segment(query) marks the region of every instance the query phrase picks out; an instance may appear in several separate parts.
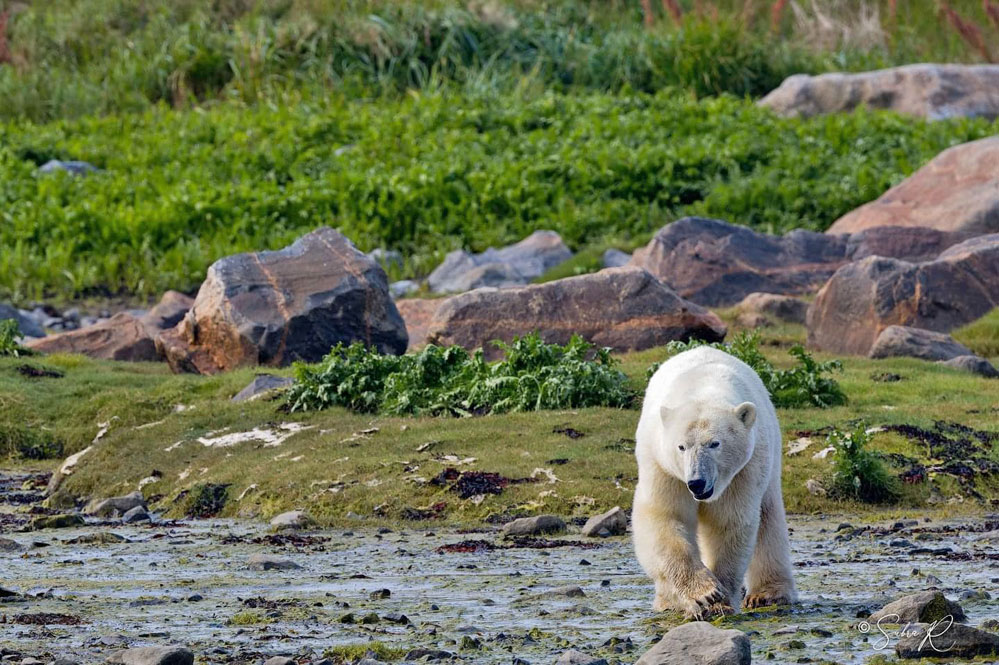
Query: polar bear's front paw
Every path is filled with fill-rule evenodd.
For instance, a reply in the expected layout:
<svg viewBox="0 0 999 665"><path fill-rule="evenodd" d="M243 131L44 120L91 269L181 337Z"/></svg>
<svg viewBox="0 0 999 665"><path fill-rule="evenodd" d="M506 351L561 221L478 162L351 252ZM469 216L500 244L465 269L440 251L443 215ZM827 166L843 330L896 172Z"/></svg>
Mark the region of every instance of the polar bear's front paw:
<svg viewBox="0 0 999 665"><path fill-rule="evenodd" d="M790 594L784 591L776 589L764 589L748 594L743 601L743 607L747 609L753 609L770 606L791 604L791 599Z"/></svg>
<svg viewBox="0 0 999 665"><path fill-rule="evenodd" d="M685 596L684 613L688 619L702 620L711 616L733 613L733 609L729 604L726 592L717 579L707 568L698 571Z"/></svg>

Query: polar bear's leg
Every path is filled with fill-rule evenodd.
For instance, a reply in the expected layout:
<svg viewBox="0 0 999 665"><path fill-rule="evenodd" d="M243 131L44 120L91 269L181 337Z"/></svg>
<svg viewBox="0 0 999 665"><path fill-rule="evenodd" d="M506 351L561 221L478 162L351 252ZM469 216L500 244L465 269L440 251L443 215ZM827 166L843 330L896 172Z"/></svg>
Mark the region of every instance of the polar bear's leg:
<svg viewBox="0 0 999 665"><path fill-rule="evenodd" d="M639 562L655 583L656 593L653 609L659 611L672 608L682 611L688 618L703 619L713 614L723 613L725 609L726 594L716 578L701 562L696 542L697 516L696 507L689 498L680 496L678 501L651 500L636 498L633 508L633 537Z"/></svg>
<svg viewBox="0 0 999 665"><path fill-rule="evenodd" d="M742 595L742 585L753 553L753 549L756 542L759 522L754 515L741 514L727 509L717 510L709 510L703 514L699 536L704 554L704 562L715 575L724 588L727 603L734 607L738 605Z"/></svg>
<svg viewBox="0 0 999 665"><path fill-rule="evenodd" d="M747 609L770 605L787 604L797 601L790 558L790 546L780 485L779 477L771 484L763 498L757 542L747 575L747 594L743 604Z"/></svg>

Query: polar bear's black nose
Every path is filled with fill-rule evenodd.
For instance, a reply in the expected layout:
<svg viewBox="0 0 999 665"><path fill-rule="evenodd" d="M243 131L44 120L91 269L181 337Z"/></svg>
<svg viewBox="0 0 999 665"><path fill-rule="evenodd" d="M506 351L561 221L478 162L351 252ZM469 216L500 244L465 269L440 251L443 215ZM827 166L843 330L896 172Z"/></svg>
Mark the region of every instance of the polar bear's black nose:
<svg viewBox="0 0 999 665"><path fill-rule="evenodd" d="M703 493L706 485L706 482L702 479L695 479L687 482L688 489L694 494L699 495Z"/></svg>

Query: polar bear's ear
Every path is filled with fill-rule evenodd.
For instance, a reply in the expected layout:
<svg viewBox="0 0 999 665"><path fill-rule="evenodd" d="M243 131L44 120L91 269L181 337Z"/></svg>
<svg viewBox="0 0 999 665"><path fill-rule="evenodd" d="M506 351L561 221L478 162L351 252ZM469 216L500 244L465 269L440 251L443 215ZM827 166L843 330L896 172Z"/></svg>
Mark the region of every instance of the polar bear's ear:
<svg viewBox="0 0 999 665"><path fill-rule="evenodd" d="M750 402L745 402L735 407L734 411L737 418L748 428L752 426L756 418L756 406Z"/></svg>
<svg viewBox="0 0 999 665"><path fill-rule="evenodd" d="M672 409L665 405L660 406L660 413L661 421L665 423L669 419L671 412L672 414Z"/></svg>

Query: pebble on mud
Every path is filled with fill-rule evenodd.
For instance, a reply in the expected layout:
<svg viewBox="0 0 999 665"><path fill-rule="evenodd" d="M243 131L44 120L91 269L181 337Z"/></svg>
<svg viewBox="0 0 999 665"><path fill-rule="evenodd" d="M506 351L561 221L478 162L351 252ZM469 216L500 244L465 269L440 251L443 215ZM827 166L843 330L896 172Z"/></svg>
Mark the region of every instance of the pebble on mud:
<svg viewBox="0 0 999 665"><path fill-rule="evenodd" d="M597 658L576 650L571 650L562 654L556 662L556 665L607 665L607 661L601 658Z"/></svg>
<svg viewBox="0 0 999 665"><path fill-rule="evenodd" d="M693 662L702 665L749 665L751 661L751 644L748 636L740 630L724 630L702 621L695 621L678 626L665 634L660 642L647 652L637 661L636 665L688 665Z"/></svg>
<svg viewBox="0 0 999 665"><path fill-rule="evenodd" d="M249 557L247 569L260 571L275 570L286 570L299 569L302 567L291 560L283 559L267 554L254 554Z"/></svg>
<svg viewBox="0 0 999 665"><path fill-rule="evenodd" d="M930 622L940 620L951 615L957 623L966 621L965 613L958 603L948 600L940 591L924 591L899 598L870 616L868 621L872 624L876 624L879 620L889 624L891 618L897 617L895 623L903 624L907 623Z"/></svg>
<svg viewBox="0 0 999 665"><path fill-rule="evenodd" d="M142 647L117 651L107 659L108 663L119 665L193 665L194 659L193 652L188 649L180 647Z"/></svg>
<svg viewBox="0 0 999 665"><path fill-rule="evenodd" d="M627 515L618 505L604 514L593 516L587 521L582 530L583 536L594 537L606 537L616 535L621 535L627 533L628 521Z"/></svg>

